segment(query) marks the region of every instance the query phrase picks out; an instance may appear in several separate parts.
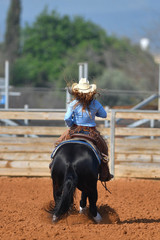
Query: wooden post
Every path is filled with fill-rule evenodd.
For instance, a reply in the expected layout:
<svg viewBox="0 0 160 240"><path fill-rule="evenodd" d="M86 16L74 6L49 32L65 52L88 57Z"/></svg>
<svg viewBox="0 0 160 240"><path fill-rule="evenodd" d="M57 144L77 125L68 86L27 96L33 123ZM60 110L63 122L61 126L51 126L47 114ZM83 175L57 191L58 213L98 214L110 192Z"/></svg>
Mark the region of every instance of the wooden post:
<svg viewBox="0 0 160 240"><path fill-rule="evenodd" d="M115 156L115 115L116 113L113 109L111 112L111 116L110 129L111 133L110 134L110 160L111 174L113 174L114 176L115 168L115 164L114 160Z"/></svg>

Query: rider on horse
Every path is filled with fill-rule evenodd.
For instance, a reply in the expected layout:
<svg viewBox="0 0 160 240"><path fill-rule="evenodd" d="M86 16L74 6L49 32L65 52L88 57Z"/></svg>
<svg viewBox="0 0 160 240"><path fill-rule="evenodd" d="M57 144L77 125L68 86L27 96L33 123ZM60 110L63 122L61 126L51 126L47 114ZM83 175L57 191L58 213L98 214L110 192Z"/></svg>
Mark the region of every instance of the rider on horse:
<svg viewBox="0 0 160 240"><path fill-rule="evenodd" d="M82 135L94 140L94 143L100 152L101 154L101 160L100 175L99 180L104 181L109 181L114 176L110 174L108 164L108 149L107 145L105 141L96 128L95 116L103 118L107 118L107 114L102 105L94 98L97 93L97 88L95 84L90 85L88 80L82 77L79 83L73 83L71 93L74 98L69 105L69 106L65 115L65 121L67 125L70 129L64 132L59 138L55 145L57 145L63 141L71 139L74 136L82 136Z"/></svg>

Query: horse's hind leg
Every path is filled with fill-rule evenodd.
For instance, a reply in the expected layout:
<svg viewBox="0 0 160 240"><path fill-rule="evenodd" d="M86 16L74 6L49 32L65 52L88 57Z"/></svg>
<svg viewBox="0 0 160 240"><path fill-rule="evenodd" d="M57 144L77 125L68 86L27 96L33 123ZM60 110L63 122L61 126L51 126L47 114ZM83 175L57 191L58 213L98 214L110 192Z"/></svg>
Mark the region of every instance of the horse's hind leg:
<svg viewBox="0 0 160 240"><path fill-rule="evenodd" d="M87 197L86 193L82 192L81 196L80 205L80 213L84 213L82 212L86 209Z"/></svg>
<svg viewBox="0 0 160 240"><path fill-rule="evenodd" d="M100 215L97 211L97 207L96 204L98 196L97 191L97 189L95 189L95 190L91 192L88 196L89 200L89 208L90 212L93 217L93 218L98 224L102 219Z"/></svg>

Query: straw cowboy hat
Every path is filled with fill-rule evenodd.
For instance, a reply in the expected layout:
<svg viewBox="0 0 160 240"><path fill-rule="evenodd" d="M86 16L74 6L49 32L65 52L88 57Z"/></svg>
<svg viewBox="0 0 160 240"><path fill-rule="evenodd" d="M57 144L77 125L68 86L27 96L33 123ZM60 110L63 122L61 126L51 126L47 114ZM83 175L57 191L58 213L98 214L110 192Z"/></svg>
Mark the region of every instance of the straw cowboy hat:
<svg viewBox="0 0 160 240"><path fill-rule="evenodd" d="M97 85L93 84L90 85L88 80L85 78L81 78L79 82L80 83L74 83L72 86L72 91L77 90L80 92L85 93L87 93L95 91L97 87L95 86Z"/></svg>

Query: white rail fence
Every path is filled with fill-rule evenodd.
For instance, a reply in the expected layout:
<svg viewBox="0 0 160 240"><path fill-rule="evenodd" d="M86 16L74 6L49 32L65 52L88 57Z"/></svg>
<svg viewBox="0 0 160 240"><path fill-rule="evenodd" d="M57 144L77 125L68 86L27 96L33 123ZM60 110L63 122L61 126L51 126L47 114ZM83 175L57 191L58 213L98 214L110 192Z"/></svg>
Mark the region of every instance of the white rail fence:
<svg viewBox="0 0 160 240"><path fill-rule="evenodd" d="M58 137L67 129L63 121L65 112L56 112L51 109L44 110L40 109L27 109L25 110L9 109L0 111L1 126L0 127L0 176L49 176L50 174L48 167L50 160L50 155L54 147L54 143ZM154 178L160 178L160 127L159 129L160 111L120 110L109 110L107 120L111 123L106 125L106 119L96 119L98 129L104 137L108 139L110 159L110 164L111 172L117 177L131 177ZM131 120L142 120L146 119L157 122L154 128L144 124L140 127L133 128L126 126L121 126L116 124L116 119ZM4 120L11 120L18 124L13 126L8 126ZM23 123L27 121L29 124L28 126L19 124L19 122Z"/></svg>

